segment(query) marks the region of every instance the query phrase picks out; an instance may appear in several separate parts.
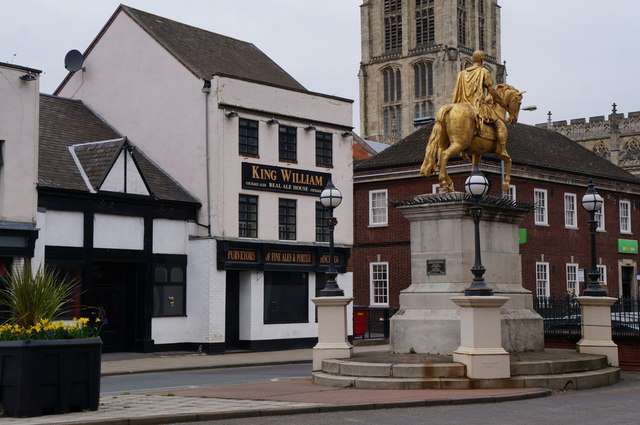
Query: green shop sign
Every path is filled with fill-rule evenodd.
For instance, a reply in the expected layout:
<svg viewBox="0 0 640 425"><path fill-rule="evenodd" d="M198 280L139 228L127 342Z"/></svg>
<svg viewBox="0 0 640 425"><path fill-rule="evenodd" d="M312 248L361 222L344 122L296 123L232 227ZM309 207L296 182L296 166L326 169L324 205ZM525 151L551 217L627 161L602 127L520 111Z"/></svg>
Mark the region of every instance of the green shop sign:
<svg viewBox="0 0 640 425"><path fill-rule="evenodd" d="M634 240L618 239L618 253L633 254L637 254L638 252L638 241Z"/></svg>
<svg viewBox="0 0 640 425"><path fill-rule="evenodd" d="M523 244L527 242L527 229L523 228L519 228L518 234L519 244Z"/></svg>

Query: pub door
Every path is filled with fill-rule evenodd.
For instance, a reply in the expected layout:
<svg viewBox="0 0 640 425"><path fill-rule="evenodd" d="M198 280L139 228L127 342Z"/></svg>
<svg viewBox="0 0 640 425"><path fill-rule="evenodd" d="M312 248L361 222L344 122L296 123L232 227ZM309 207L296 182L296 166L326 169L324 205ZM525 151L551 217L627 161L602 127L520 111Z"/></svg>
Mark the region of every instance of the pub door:
<svg viewBox="0 0 640 425"><path fill-rule="evenodd" d="M239 271L228 270L226 273L226 292L225 303L226 307L225 318L225 351L228 351L241 349L239 335L240 311Z"/></svg>
<svg viewBox="0 0 640 425"><path fill-rule="evenodd" d="M136 311L143 309L143 300L137 300L137 287L142 283L143 265L132 263L98 262L93 264L92 273L92 284L89 290L90 307L98 308L104 315L102 332L103 352L125 352L134 350L136 328L142 325L136 318Z"/></svg>

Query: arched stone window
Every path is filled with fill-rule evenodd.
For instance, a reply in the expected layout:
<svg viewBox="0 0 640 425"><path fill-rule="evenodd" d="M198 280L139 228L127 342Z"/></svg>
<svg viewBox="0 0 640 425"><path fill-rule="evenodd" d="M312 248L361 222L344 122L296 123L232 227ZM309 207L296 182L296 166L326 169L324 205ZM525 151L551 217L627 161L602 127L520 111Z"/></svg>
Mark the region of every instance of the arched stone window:
<svg viewBox="0 0 640 425"><path fill-rule="evenodd" d="M603 141L600 141L595 144L593 148L593 152L602 157L608 160L610 159L610 150L607 144Z"/></svg>
<svg viewBox="0 0 640 425"><path fill-rule="evenodd" d="M395 102L401 100L402 96L401 71L398 69L392 67L388 67L382 70L383 78L383 102Z"/></svg>
<svg viewBox="0 0 640 425"><path fill-rule="evenodd" d="M419 62L413 65L414 79L414 98L422 98L433 95L433 66L431 62Z"/></svg>
<svg viewBox="0 0 640 425"><path fill-rule="evenodd" d="M640 142L634 138L629 141L625 144L624 151L621 160L623 165L634 165L640 163Z"/></svg>

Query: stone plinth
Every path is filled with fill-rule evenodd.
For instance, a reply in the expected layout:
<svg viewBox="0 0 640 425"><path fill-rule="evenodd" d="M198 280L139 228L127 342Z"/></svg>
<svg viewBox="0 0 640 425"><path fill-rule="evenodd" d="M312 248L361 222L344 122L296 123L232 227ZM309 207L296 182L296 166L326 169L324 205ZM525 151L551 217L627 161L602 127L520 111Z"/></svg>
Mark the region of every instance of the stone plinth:
<svg viewBox="0 0 640 425"><path fill-rule="evenodd" d="M577 344L578 351L582 353L606 355L610 366L618 366L618 346L612 341L611 324L611 306L617 301L616 298L606 297L581 296L576 298L581 305L582 309L582 338Z"/></svg>
<svg viewBox="0 0 640 425"><path fill-rule="evenodd" d="M453 353L453 361L465 364L467 371L467 377L473 379L483 379L510 378L510 361L509 354L501 345L501 330L499 308L505 304L509 299L508 297L492 296L459 296L450 298L460 309L460 345Z"/></svg>
<svg viewBox="0 0 640 425"><path fill-rule="evenodd" d="M400 309L391 320L390 337L391 351L397 353L405 353L413 350L419 353L450 354L460 346L460 310L449 298L461 295L472 282L473 276L470 270L474 262L474 222L467 212L472 204L461 192L444 195L421 195L406 205L398 206L410 223L412 284L400 293ZM502 347L510 352L539 351L544 349L543 323L541 318L533 309L533 299L530 291L523 289L521 281L521 263L518 240L518 225L531 209L525 204L502 200L484 204L480 226L482 261L487 270L484 276L485 280L497 296L505 296L510 298L500 310ZM432 265L431 271L427 273L427 261ZM444 265L439 274L438 264Z"/></svg>
<svg viewBox="0 0 640 425"><path fill-rule="evenodd" d="M351 357L352 347L347 338L347 305L354 299L349 297L318 297L312 299L318 310L318 342L313 349L313 371L321 370L323 360L330 359L342 359Z"/></svg>

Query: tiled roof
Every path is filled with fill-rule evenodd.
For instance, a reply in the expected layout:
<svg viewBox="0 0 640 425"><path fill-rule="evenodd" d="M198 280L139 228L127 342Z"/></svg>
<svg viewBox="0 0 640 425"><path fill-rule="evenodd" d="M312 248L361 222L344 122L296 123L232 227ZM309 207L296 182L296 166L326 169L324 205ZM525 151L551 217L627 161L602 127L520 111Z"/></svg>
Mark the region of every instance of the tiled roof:
<svg viewBox="0 0 640 425"><path fill-rule="evenodd" d="M124 137L113 141L97 143L89 143L72 146L73 150L90 182L92 188L97 189L113 165L125 142Z"/></svg>
<svg viewBox="0 0 640 425"><path fill-rule="evenodd" d="M507 150L512 159L514 164L593 176L597 176L640 183L639 179L617 166L557 132L539 128L534 126L518 123L508 126ZM360 171L410 166L419 166L423 161L426 145L434 123L426 125L387 149L370 158L361 160L354 164L354 171ZM497 158L491 154L486 156Z"/></svg>
<svg viewBox="0 0 640 425"><path fill-rule="evenodd" d="M307 91L304 87L253 44L191 26L135 9L124 5L119 6L154 38L200 78L209 79L214 75L222 75L262 82L293 89Z"/></svg>
<svg viewBox="0 0 640 425"><path fill-rule="evenodd" d="M73 145L91 142L118 139L123 138L120 134L90 111L81 101L67 99L45 95L40 95L39 157L39 186L44 187L87 191L88 189L74 160L68 148Z"/></svg>
<svg viewBox="0 0 640 425"><path fill-rule="evenodd" d="M39 187L74 190L87 192L90 190L84 180L80 170L84 172L92 188L96 189L102 182L122 149L129 147L133 149L132 154L152 195L159 200L199 203L196 199L156 165L142 152L90 110L81 101L46 95L40 95L39 172ZM78 159L79 165L74 159L73 154Z"/></svg>

